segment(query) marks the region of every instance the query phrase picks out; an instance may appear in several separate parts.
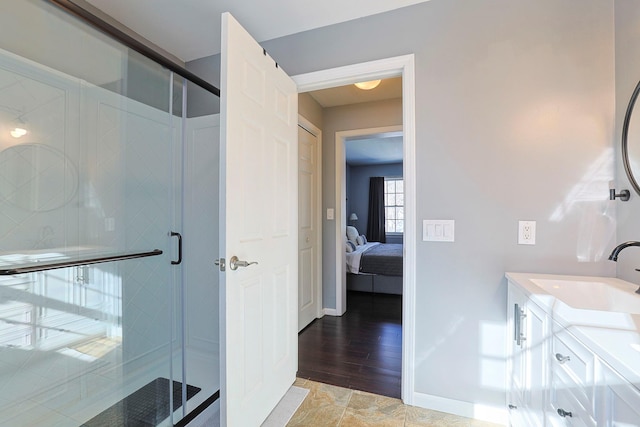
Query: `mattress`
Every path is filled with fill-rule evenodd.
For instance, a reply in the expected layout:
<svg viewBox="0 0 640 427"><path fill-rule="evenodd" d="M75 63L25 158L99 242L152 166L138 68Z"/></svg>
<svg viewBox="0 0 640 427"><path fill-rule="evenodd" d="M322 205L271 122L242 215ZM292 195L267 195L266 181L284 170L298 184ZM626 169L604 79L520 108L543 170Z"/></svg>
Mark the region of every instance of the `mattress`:
<svg viewBox="0 0 640 427"><path fill-rule="evenodd" d="M371 242L357 247L355 251L346 254L347 272L354 274L364 273L393 276L402 276L403 268L403 244L382 244L378 242Z"/></svg>
<svg viewBox="0 0 640 427"><path fill-rule="evenodd" d="M385 244L387 243L374 246L368 249L362 254L360 262L360 272L365 273L392 276L403 276L403 244Z"/></svg>

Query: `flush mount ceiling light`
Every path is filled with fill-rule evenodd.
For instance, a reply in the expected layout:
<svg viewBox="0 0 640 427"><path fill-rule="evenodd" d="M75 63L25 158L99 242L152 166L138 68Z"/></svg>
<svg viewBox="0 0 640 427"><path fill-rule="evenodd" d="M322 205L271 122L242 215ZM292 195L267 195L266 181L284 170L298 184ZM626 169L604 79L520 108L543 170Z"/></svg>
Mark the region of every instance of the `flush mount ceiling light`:
<svg viewBox="0 0 640 427"><path fill-rule="evenodd" d="M379 78L378 80L374 80L370 81L355 83L355 86L363 90L369 90L373 89L379 85L381 81Z"/></svg>
<svg viewBox="0 0 640 427"><path fill-rule="evenodd" d="M19 138L27 134L28 133L26 129L20 127L16 127L10 131L10 135L15 138Z"/></svg>
<svg viewBox="0 0 640 427"><path fill-rule="evenodd" d="M22 114L11 121L9 127L12 130L8 131L13 138L20 138L24 136L28 133L27 126Z"/></svg>

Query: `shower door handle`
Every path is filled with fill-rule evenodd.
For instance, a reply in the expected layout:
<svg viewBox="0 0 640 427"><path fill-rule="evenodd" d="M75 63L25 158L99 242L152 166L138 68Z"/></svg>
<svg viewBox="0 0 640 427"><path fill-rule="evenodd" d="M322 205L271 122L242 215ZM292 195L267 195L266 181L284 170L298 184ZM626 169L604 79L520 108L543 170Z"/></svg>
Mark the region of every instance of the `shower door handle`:
<svg viewBox="0 0 640 427"><path fill-rule="evenodd" d="M175 232L171 232L170 235L172 237L177 237L178 239L178 259L174 261L172 259L171 264L174 265L178 265L182 263L182 237L180 233Z"/></svg>

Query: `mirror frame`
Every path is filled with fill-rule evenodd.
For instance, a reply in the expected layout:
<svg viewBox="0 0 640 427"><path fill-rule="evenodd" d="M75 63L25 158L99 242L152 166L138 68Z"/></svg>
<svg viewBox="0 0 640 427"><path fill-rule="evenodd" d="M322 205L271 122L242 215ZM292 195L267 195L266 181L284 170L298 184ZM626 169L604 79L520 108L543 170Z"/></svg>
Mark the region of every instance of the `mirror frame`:
<svg viewBox="0 0 640 427"><path fill-rule="evenodd" d="M625 171L628 178L632 186L637 194L640 195L640 186L633 173L629 159L628 144L628 134L630 122L636 101L640 93L640 80L634 90L630 99L625 115L622 132L622 158Z"/></svg>

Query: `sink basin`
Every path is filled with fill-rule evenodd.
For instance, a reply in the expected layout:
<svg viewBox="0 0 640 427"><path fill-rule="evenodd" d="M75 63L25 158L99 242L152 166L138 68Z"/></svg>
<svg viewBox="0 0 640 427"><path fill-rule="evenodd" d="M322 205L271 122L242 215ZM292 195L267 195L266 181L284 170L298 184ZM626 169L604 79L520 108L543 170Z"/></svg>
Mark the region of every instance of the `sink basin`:
<svg viewBox="0 0 640 427"><path fill-rule="evenodd" d="M545 291L573 308L580 309L594 310L616 312L634 314L640 314L640 295L635 293L635 287L621 285L613 282L601 281L557 280L555 279L532 279L530 280Z"/></svg>

